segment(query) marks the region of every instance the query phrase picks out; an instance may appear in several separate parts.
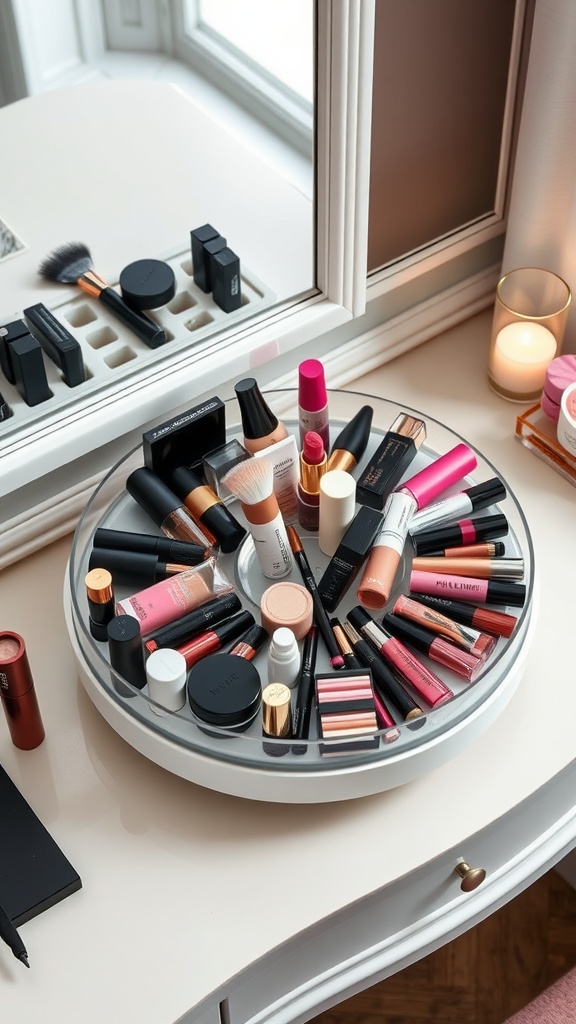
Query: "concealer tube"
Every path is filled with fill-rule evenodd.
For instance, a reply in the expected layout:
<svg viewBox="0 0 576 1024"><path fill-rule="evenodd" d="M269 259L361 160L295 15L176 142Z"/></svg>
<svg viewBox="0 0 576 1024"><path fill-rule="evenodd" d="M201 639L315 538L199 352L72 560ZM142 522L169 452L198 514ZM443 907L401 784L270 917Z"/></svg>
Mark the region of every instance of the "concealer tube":
<svg viewBox="0 0 576 1024"><path fill-rule="evenodd" d="M384 607L390 596L407 537L410 519L417 506L415 498L401 490L391 494L387 502L383 525L370 554L357 592L357 597L360 603L371 609L380 609Z"/></svg>
<svg viewBox="0 0 576 1024"><path fill-rule="evenodd" d="M0 694L12 742L17 748L25 750L33 749L42 743L45 733L23 638L18 633L3 630L0 634Z"/></svg>

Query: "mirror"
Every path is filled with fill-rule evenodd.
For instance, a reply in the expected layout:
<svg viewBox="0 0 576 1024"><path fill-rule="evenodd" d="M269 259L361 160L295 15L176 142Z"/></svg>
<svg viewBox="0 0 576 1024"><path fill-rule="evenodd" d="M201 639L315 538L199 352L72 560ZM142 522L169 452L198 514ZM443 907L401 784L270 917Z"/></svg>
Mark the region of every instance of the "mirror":
<svg viewBox="0 0 576 1024"><path fill-rule="evenodd" d="M179 337L154 352L122 338L108 344L110 320L99 326L91 352L99 370L81 388L65 390L59 375L48 380L58 398L49 411L14 400L14 416L0 424L0 495L14 499L4 506L4 527L16 517L19 528L39 494L56 509L60 496L73 484L78 506L82 480L94 474L94 451L107 458L107 446L191 403L191 397L216 391L223 382L251 373L255 366L296 350L315 337L363 312L365 296L371 85L374 1L325 0L317 6L317 81L314 208L303 217L306 246L292 245L287 255L295 273L288 284L269 289L277 296L247 318L226 319L195 344ZM240 214L248 208L241 190L226 196L228 207L212 205L209 214L195 206L190 171L198 157L198 139L185 134L190 104L182 93L176 96L177 115L167 123L155 90L139 82L139 104L129 83L89 82L79 88L46 92L0 109L3 145L24 154L16 176L9 160L0 169L1 216L27 248L0 263L1 323L7 322L32 302L42 301L56 313L69 303L75 306L66 322L70 329L88 332L94 304L78 296L78 288L39 281L37 265L57 245L85 235L99 272L112 284L125 263L143 256L161 256L172 246L186 255L189 229L213 218L232 244ZM272 270L253 245L271 212L260 194L260 210L250 211L251 236L233 244L247 267L263 280ZM119 86L126 103L132 90L130 112L113 103L114 86ZM286 233L287 210L276 224L281 243ZM26 14L28 3L12 0ZM10 545L9 530L3 529L4 544ZM38 45L42 34L36 24L34 37ZM60 39L59 60L66 40ZM50 46L43 40L44 58Z"/></svg>

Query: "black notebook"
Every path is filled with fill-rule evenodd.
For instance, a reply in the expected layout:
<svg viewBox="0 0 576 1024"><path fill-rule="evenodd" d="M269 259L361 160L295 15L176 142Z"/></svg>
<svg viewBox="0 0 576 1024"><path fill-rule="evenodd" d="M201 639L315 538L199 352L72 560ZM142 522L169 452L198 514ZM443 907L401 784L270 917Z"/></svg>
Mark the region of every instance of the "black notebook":
<svg viewBox="0 0 576 1024"><path fill-rule="evenodd" d="M79 889L82 884L79 876L20 792L0 765L0 901L16 928Z"/></svg>

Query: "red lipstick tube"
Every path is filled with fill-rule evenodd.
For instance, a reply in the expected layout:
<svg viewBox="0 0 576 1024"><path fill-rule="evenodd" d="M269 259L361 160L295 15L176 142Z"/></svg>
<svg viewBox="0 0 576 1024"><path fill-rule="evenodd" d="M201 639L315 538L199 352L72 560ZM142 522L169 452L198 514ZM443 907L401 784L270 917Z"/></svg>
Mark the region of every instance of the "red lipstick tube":
<svg viewBox="0 0 576 1024"><path fill-rule="evenodd" d="M189 669L204 657L219 650L229 641L238 639L248 628L254 625L255 621L251 613L245 610L213 629L203 633L177 649L184 656L186 663L186 668Z"/></svg>
<svg viewBox="0 0 576 1024"><path fill-rule="evenodd" d="M3 631L0 635L0 694L5 712L12 741L16 747L27 750L35 748L42 743L45 733L23 638L15 632Z"/></svg>

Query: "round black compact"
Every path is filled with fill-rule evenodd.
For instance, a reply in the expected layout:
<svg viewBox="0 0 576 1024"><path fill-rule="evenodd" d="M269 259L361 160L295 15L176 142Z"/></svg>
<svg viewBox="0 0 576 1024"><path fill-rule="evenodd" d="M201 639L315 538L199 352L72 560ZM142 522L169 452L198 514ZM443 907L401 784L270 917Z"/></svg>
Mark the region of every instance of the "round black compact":
<svg viewBox="0 0 576 1024"><path fill-rule="evenodd" d="M119 281L123 300L132 308L141 311L158 308L169 302L175 296L176 284L174 272L168 264L160 260L152 259L141 259L129 264L121 271Z"/></svg>
<svg viewBox="0 0 576 1024"><path fill-rule="evenodd" d="M246 730L257 714L261 703L261 683L259 673L253 664L240 656L225 653L212 655L193 666L188 675L187 686L188 699L191 710L199 722L240 733Z"/></svg>

